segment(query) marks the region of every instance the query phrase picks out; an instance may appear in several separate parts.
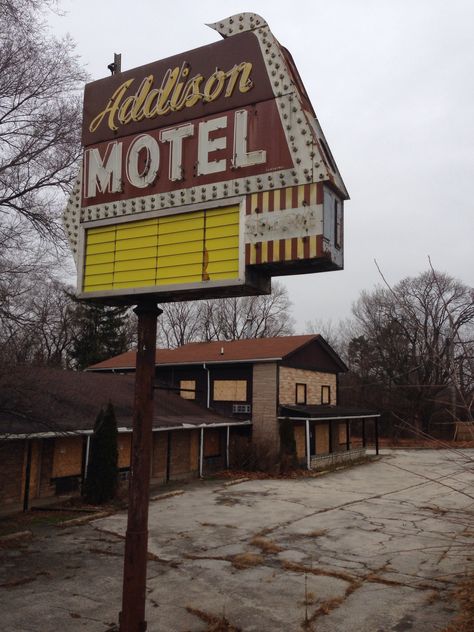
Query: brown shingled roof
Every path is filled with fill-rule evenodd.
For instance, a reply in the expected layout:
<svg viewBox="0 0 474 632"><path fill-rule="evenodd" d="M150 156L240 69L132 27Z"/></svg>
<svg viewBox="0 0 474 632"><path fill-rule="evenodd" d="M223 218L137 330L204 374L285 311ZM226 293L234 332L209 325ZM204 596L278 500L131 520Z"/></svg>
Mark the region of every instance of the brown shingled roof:
<svg viewBox="0 0 474 632"><path fill-rule="evenodd" d="M313 340L320 338L319 334L287 336L268 338L245 339L241 340L189 343L175 349L156 349L156 365L175 364L210 363L247 361L252 362L260 360L282 359ZM107 370L134 369L136 361L136 351L130 351L88 367L88 371Z"/></svg>
<svg viewBox="0 0 474 632"><path fill-rule="evenodd" d="M0 370L0 435L52 432L58 433L91 430L101 407L111 401L114 406L118 427L131 428L132 424L135 375L122 375L76 372L44 367L29 367L23 366ZM194 426L214 424L235 424L238 420L225 417L167 390L159 389L155 395L153 424L155 428Z"/></svg>

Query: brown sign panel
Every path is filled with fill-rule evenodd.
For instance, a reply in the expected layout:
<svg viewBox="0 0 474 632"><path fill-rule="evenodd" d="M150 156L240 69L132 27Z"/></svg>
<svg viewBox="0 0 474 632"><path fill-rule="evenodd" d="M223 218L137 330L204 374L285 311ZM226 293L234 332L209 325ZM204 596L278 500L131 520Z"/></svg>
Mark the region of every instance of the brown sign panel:
<svg viewBox="0 0 474 632"><path fill-rule="evenodd" d="M106 141L85 149L84 156L82 202L84 206L120 201L141 196L145 188L147 196L182 189L184 181L187 187L198 187L226 181L236 177L250 177L262 172L272 172L292 168L293 162L283 132L275 101L271 100L237 110L233 110L194 120L186 125L149 131L146 135L130 135L115 141ZM243 156L241 146L245 151L245 160L239 158Z"/></svg>
<svg viewBox="0 0 474 632"><path fill-rule="evenodd" d="M273 98L273 92L263 61L258 41L252 33L246 32L220 42L202 47L87 84L85 88L82 141L85 146L191 120Z"/></svg>

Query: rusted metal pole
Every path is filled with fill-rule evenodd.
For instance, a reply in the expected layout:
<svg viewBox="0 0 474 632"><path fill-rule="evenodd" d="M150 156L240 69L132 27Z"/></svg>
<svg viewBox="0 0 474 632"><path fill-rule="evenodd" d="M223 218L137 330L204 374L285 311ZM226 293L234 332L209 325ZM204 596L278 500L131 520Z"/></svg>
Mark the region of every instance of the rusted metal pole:
<svg viewBox="0 0 474 632"><path fill-rule="evenodd" d="M147 627L145 616L147 556L148 534L148 514L152 435L153 407L156 344L157 318L162 312L155 303L142 303L134 310L138 317L138 346L136 362L135 392L133 422L131 473L129 488L128 519L125 546L123 581L122 610L120 614L120 632L144 632Z"/></svg>

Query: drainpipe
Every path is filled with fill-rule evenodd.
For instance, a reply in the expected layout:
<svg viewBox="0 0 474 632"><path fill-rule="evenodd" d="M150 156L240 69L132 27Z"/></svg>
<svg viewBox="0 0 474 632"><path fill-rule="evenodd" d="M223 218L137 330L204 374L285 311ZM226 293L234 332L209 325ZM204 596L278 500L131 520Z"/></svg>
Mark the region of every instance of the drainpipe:
<svg viewBox="0 0 474 632"><path fill-rule="evenodd" d="M31 440L27 440L27 453L26 457L25 478L24 488L23 507L23 512L27 512L29 509L30 483L31 471L32 449L32 444Z"/></svg>
<svg viewBox="0 0 474 632"><path fill-rule="evenodd" d="M311 463L310 442L310 432L309 419L307 419L305 423L306 425L306 447L307 469L311 471Z"/></svg>
<svg viewBox="0 0 474 632"><path fill-rule="evenodd" d="M227 426L226 441L226 469L229 469L229 453L230 433L230 426Z"/></svg>
<svg viewBox="0 0 474 632"><path fill-rule="evenodd" d="M89 461L90 451L90 443L91 435L87 435L86 442L85 462L84 465L84 480L88 479L87 478L87 474Z"/></svg>
<svg viewBox="0 0 474 632"><path fill-rule="evenodd" d="M206 396L207 405L206 403L208 410L210 407L210 371L208 367L207 368L206 363L203 363L203 369L207 371L207 398Z"/></svg>
<svg viewBox="0 0 474 632"><path fill-rule="evenodd" d="M199 475L201 479L203 476L203 462L204 432L204 427L201 427L200 440L199 462Z"/></svg>

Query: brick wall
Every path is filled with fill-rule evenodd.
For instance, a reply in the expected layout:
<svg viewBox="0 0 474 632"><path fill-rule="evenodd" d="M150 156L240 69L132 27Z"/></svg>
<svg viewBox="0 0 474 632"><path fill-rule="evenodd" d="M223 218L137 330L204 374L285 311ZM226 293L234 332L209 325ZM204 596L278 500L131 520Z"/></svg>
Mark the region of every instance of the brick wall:
<svg viewBox="0 0 474 632"><path fill-rule="evenodd" d="M51 482L54 453L54 439L42 439L41 460L41 465L39 489L39 497L49 497L55 495L55 487Z"/></svg>
<svg viewBox="0 0 474 632"><path fill-rule="evenodd" d="M189 478L197 475L199 470L199 460L200 430L181 430L179 431L171 431L171 449L170 480ZM153 432L153 439L152 464L151 475L154 480L166 481L168 440L168 432Z"/></svg>
<svg viewBox="0 0 474 632"><path fill-rule="evenodd" d="M190 469L191 473L195 475L199 473L199 462L200 440L200 430L194 430L190 432Z"/></svg>
<svg viewBox="0 0 474 632"><path fill-rule="evenodd" d="M184 478L190 475L191 433L191 431L186 431L173 431L171 437L171 452L170 475L170 479L173 480Z"/></svg>
<svg viewBox="0 0 474 632"><path fill-rule="evenodd" d="M279 451L279 437L277 415L277 377L278 369L276 363L262 363L253 365L253 395L252 402L253 442L264 447L268 447L271 452L275 454Z"/></svg>
<svg viewBox="0 0 474 632"><path fill-rule="evenodd" d="M285 404L292 405L296 404L296 383L307 384L307 398L306 403L309 405L317 405L321 404L321 386L326 385L330 386L331 390L331 405L336 405L337 401L336 384L336 375L331 373L327 373L281 366L279 380L279 404Z"/></svg>
<svg viewBox="0 0 474 632"><path fill-rule="evenodd" d="M25 441L21 440L13 441L5 441L0 443L0 502L2 506L14 503L21 502L23 490L22 486L25 449Z"/></svg>
<svg viewBox="0 0 474 632"><path fill-rule="evenodd" d="M153 432L152 464L151 473L152 478L164 481L166 478L166 466L167 452L168 432Z"/></svg>

